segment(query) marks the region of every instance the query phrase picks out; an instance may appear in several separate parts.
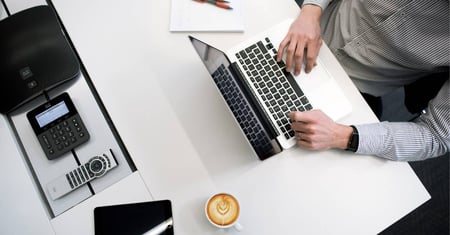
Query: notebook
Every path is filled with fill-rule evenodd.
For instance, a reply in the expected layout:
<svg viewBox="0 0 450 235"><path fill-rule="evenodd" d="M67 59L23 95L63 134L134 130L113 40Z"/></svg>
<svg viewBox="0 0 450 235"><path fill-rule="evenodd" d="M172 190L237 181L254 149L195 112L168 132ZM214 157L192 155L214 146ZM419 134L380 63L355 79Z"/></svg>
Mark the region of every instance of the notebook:
<svg viewBox="0 0 450 235"><path fill-rule="evenodd" d="M291 111L302 111L314 109L320 109L334 120L338 120L351 112L351 105L331 74L325 68L322 61L318 58L316 67L308 74L303 71L298 77L286 71L284 62L276 63L276 58L278 46L286 34L292 21L287 20L259 34L258 34L224 52L192 36L189 37L194 48L210 74L213 80L247 139L258 157L263 160L292 147L296 144L295 133L290 127L290 121L288 115Z"/></svg>

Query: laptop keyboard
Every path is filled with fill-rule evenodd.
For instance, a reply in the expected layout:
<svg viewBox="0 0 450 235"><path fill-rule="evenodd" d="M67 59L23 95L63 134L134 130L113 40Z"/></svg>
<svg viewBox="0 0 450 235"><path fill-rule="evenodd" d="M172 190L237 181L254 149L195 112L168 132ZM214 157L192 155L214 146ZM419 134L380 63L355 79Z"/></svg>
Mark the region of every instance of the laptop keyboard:
<svg viewBox="0 0 450 235"><path fill-rule="evenodd" d="M273 148L270 139L262 126L258 121L254 112L251 108L239 89L238 85L231 76L228 70L227 71L223 63L212 75L215 82L218 88L222 94L245 134L258 155L261 156L267 156L272 152Z"/></svg>
<svg viewBox="0 0 450 235"><path fill-rule="evenodd" d="M284 62L276 62L276 56L277 52L268 37L264 41L260 41L235 54L244 69L244 71L250 79L268 110L285 137L287 139L294 137L295 133L290 126L290 121L288 115L290 111L301 111L310 110L313 108L309 101L300 88L290 73L286 72Z"/></svg>

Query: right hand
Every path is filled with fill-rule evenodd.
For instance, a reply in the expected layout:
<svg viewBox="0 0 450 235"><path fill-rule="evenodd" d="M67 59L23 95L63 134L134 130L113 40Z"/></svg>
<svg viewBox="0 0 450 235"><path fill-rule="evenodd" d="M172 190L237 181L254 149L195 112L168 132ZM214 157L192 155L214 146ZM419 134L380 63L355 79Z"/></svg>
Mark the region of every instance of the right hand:
<svg viewBox="0 0 450 235"><path fill-rule="evenodd" d="M320 26L320 17L322 13L321 7L314 5L304 5L299 15L291 25L287 34L281 43L278 50L277 61L281 61L283 54L286 54L286 70L291 73L295 68L294 74L299 76L302 66L303 58L306 57L305 72L309 73L316 64L316 61L322 42Z"/></svg>
<svg viewBox="0 0 450 235"><path fill-rule="evenodd" d="M296 133L297 143L300 147L312 150L325 150L333 148L346 149L348 142L353 131L352 127L334 122L333 120L320 110L311 110L302 112L296 111L289 114L290 119L292 120L291 127Z"/></svg>

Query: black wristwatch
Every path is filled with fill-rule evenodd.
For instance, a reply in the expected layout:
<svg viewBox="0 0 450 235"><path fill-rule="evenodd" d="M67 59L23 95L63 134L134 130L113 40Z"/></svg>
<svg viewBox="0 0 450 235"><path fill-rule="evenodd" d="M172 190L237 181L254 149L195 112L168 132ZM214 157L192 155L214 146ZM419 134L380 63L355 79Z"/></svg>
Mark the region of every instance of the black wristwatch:
<svg viewBox="0 0 450 235"><path fill-rule="evenodd" d="M351 125L353 131L350 137L346 150L349 151L356 152L358 148L359 142L359 136L358 131L355 126Z"/></svg>

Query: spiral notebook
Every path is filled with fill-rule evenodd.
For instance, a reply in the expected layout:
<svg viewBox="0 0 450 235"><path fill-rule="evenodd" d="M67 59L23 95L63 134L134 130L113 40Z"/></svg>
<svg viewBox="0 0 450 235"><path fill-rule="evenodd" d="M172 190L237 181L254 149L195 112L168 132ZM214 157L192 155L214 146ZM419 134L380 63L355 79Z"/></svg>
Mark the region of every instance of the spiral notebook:
<svg viewBox="0 0 450 235"><path fill-rule="evenodd" d="M224 32L244 32L244 21L242 9L243 7L243 0L228 0L229 4L233 9L231 10L220 8L212 4L206 2L202 3L197 1L189 0L172 0L171 6L170 32L187 32L185 31L193 32L199 31Z"/></svg>

